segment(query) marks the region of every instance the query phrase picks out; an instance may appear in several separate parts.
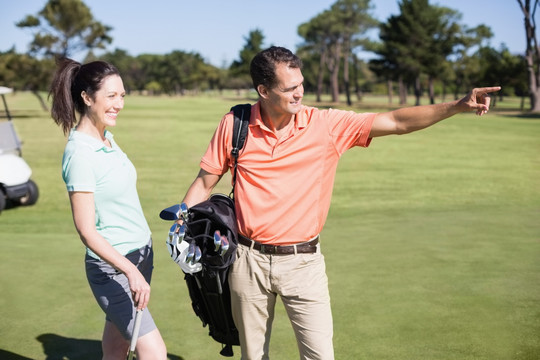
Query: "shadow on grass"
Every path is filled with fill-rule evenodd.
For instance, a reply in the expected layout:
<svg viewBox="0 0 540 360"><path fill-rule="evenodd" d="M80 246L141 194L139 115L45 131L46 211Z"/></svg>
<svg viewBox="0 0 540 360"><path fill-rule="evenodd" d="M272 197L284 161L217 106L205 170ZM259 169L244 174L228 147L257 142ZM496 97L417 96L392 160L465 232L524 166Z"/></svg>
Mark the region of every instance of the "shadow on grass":
<svg viewBox="0 0 540 360"><path fill-rule="evenodd" d="M507 111L499 111L495 110L494 113L500 116L505 117L524 120L540 120L540 113L523 112L517 111L505 112Z"/></svg>
<svg viewBox="0 0 540 360"><path fill-rule="evenodd" d="M1 210L7 210L16 208L21 207L20 203L17 202L10 199L6 199L6 202L4 208Z"/></svg>
<svg viewBox="0 0 540 360"><path fill-rule="evenodd" d="M102 357L101 341L93 340L69 338L54 334L47 333L49 334L43 334L37 337L37 340L42 343L45 360L90 360L101 359ZM5 360L33 360L30 358L5 350L0 349L0 359ZM168 360L183 360L183 358L176 355L168 354Z"/></svg>
<svg viewBox="0 0 540 360"><path fill-rule="evenodd" d="M514 117L522 119L528 119L539 120L540 118L540 114L538 113L522 113L520 114L514 115Z"/></svg>
<svg viewBox="0 0 540 360"><path fill-rule="evenodd" d="M16 120L22 120L34 118L44 116L42 115L48 116L48 111L40 110L24 110L22 111L13 111L15 112L10 111L10 118L16 122L18 121ZM0 120L3 121L7 121L8 117L6 113L0 110Z"/></svg>
<svg viewBox="0 0 540 360"><path fill-rule="evenodd" d="M7 360L32 360L34 359L30 358L20 355L14 353L9 351L0 349L0 359Z"/></svg>
<svg viewBox="0 0 540 360"><path fill-rule="evenodd" d="M54 334L48 333L37 336L37 340L42 343L44 354L46 355L45 359L49 360L56 359L102 359L101 341L93 340L69 338Z"/></svg>

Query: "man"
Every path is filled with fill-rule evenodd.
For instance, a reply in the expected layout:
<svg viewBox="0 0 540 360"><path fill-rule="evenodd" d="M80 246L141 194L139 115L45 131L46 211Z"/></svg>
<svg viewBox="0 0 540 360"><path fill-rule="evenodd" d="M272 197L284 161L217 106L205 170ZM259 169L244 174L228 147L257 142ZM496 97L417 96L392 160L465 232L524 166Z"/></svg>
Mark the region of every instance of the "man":
<svg viewBox="0 0 540 360"><path fill-rule="evenodd" d="M272 47L257 54L252 61L250 70L254 86L259 95L259 100L252 108L247 138L238 160L235 194L235 203L240 237L236 260L229 273L233 317L240 334L242 359L268 359L270 336L276 298L281 297L295 333L301 359L333 359L333 329L330 302L324 258L320 250L319 236L327 216L337 164L340 157L346 150L354 146L368 147L372 138L393 134L404 134L425 128L460 112L474 111L481 116L489 110L489 93L501 89L496 87L474 89L461 100L440 104L407 108L379 114L358 114L351 111L322 110L302 105L304 79L301 70L301 60L286 48ZM221 121L200 164L201 170L185 196L184 201L189 207L207 199L220 179L234 164L231 158L233 115L229 112Z"/></svg>

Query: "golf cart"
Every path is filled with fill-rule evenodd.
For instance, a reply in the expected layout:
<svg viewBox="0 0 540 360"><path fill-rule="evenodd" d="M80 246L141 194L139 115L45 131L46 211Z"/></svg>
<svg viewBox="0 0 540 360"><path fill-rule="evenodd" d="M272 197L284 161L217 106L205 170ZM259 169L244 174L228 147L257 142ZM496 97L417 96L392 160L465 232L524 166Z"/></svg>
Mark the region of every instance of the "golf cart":
<svg viewBox="0 0 540 360"><path fill-rule="evenodd" d="M22 158L21 142L16 133L12 121L11 115L9 112L5 96L13 91L11 88L0 86L0 95L2 99L5 111L5 116L0 116L0 118L7 118L7 121L0 121L0 213L8 204L13 206L20 205L26 206L36 204L39 194L38 188L35 182L30 179L32 172L30 168Z"/></svg>

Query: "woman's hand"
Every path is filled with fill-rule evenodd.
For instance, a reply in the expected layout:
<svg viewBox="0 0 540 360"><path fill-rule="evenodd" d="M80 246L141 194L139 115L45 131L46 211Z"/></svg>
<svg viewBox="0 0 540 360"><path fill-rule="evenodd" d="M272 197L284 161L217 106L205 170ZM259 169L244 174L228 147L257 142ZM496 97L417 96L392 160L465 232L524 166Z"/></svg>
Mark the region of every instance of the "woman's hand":
<svg viewBox="0 0 540 360"><path fill-rule="evenodd" d="M125 273L128 280L134 303L137 308L137 310L141 310L147 307L149 302L151 289L149 284L146 281L144 277L134 265L133 271L127 272Z"/></svg>

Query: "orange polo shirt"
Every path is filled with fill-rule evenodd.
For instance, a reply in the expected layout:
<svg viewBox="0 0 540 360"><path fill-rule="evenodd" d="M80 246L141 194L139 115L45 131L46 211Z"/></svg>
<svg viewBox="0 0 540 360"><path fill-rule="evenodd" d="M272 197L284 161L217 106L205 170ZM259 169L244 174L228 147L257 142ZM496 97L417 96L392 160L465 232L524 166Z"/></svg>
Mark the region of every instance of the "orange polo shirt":
<svg viewBox="0 0 540 360"><path fill-rule="evenodd" d="M278 139L262 122L260 112L260 104L258 101L252 108L248 134L244 147L239 154L235 196L236 212L240 234L262 243L277 245L288 245L307 241L321 232L328 213L338 160L345 151L354 146L367 147L371 141L369 135L375 114L368 113L360 114L354 112L333 109L325 110L304 106L296 116L294 125L289 133ZM233 161L230 155L232 146L233 118L232 111L223 117L200 163L201 168L212 174L222 175L233 167Z"/></svg>

